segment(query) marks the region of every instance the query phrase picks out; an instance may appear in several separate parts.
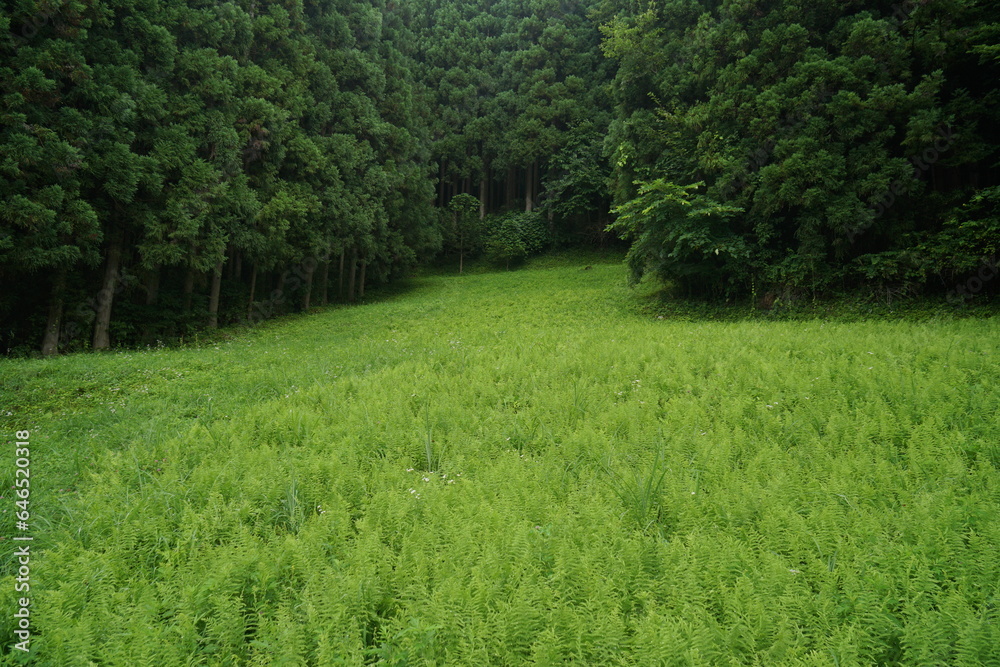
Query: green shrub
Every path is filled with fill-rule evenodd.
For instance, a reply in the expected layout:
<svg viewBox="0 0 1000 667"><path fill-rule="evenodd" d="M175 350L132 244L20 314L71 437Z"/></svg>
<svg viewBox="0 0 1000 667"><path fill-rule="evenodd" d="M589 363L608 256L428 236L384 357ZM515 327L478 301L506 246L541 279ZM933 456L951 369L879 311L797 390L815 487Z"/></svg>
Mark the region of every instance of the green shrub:
<svg viewBox="0 0 1000 667"><path fill-rule="evenodd" d="M509 212L499 216L491 216L486 220L487 238L485 245L486 254L492 261L505 264L508 268L512 262L517 263L548 248L550 244L550 236L544 219L540 214L533 212Z"/></svg>

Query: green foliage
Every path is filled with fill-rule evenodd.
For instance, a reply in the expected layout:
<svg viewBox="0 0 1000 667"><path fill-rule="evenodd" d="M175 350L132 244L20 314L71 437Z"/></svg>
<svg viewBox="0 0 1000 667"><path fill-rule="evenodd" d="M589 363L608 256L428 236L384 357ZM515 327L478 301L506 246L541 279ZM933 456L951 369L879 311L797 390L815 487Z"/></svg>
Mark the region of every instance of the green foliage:
<svg viewBox="0 0 1000 667"><path fill-rule="evenodd" d="M467 194L459 194L452 198L448 206L451 215L450 230L453 240L452 246L458 251L460 258L460 273L465 254L478 252L482 244L483 224L479 214L480 204L476 198Z"/></svg>
<svg viewBox="0 0 1000 667"><path fill-rule="evenodd" d="M512 262L517 263L546 249L550 242L549 236L545 221L539 213L511 212L498 216L491 216L486 221L487 235L485 245L486 254L492 261L505 264L508 268Z"/></svg>
<svg viewBox="0 0 1000 667"><path fill-rule="evenodd" d="M668 471L662 467L661 455L658 450L649 470L644 472L637 470L630 476L617 473L609 467L607 471L609 482L615 494L625 507L625 511L636 523L640 530L645 531L663 520L662 498L663 494L663 483Z"/></svg>
<svg viewBox="0 0 1000 667"><path fill-rule="evenodd" d="M40 337L46 317L59 335L60 321L81 310L101 311L80 327L61 327L62 349L79 345L108 320L117 345L177 334L152 323L185 320L218 324L220 314L238 313L241 320L275 290L289 308L307 304L312 290L325 295L330 283L328 257L342 251L352 257L359 282L379 283L396 277L439 251L442 241L430 203L429 152L424 123L415 110L409 27L389 6L325 1L260 8L243 4L165 3L19 3L3 16L14 31L0 45L3 103L0 113L0 196L0 277L13 294L0 302L0 316L11 324L0 336L7 345ZM293 301L285 293L283 274L305 265L325 268L323 273L304 272ZM140 308L156 313L153 318L129 319ZM84 288L69 303L66 283ZM140 277L126 289L116 289L129 275ZM40 286L51 294L47 301L33 296Z"/></svg>
<svg viewBox="0 0 1000 667"><path fill-rule="evenodd" d="M601 223L608 209L608 199L607 185L610 169L602 154L603 136L593 122L587 121L571 129L565 144L559 152L550 157L548 164L548 173L544 180L544 194L541 204L541 212L552 219L559 234L569 241L591 241L600 239L603 227Z"/></svg>
<svg viewBox="0 0 1000 667"><path fill-rule="evenodd" d="M885 322L660 320L632 311L620 258L584 257L582 263L547 257L518 272L420 278L392 299L271 323L197 347L0 362L0 430L32 429L32 664L52 665L433 663L471 666L538 662L642 666L661 664L994 664L1000 642L1000 474L996 319ZM0 636L13 644L15 558L0 559ZM443 457L425 470L427 434ZM10 510L0 517L5 536L15 533ZM10 488L12 467L6 465L0 483Z"/></svg>
<svg viewBox="0 0 1000 667"><path fill-rule="evenodd" d="M463 260L489 239L489 255L505 264L567 242L605 243L611 207L625 219L611 228L635 243L629 259L634 281L649 271L690 291L733 297L740 292L813 293L859 287L874 294L910 294L960 283L994 252L1000 102L999 11L988 2L947 0L881 4L671 0L655 3L542 0L415 0L409 3L332 0L270 4L93 0L89 3L24 0L0 12L0 155L0 349L44 348L46 354L93 345L142 344L205 325L210 327L362 296L366 285L400 278L447 247ZM540 212L546 224L496 221L484 231L472 211L474 199L483 213Z"/></svg>
<svg viewBox="0 0 1000 667"><path fill-rule="evenodd" d="M947 221L963 219L971 191L994 187L1000 140L997 133L998 63L992 56L998 10L986 3L919 2L859 6L851 3L748 2L734 0L712 3L673 0L663 3L630 5L611 2L599 3L605 54L619 65L614 85L616 120L611 124L606 146L613 164L612 189L618 211L643 211L647 184L704 182L703 196L720 205L743 209L716 227L714 234L740 240L739 261L721 262L709 256L686 255L685 264L667 267L664 276L697 276L697 282L751 293L755 287L778 290L881 289L901 290L939 289L970 264L979 247L963 247ZM676 226L677 216L662 216L648 225ZM646 248L637 253L660 263Z"/></svg>
<svg viewBox="0 0 1000 667"><path fill-rule="evenodd" d="M417 0L414 12L422 18L414 23L418 83L424 96L435 161L440 165L438 206L444 209L454 192L477 193L488 214L523 205L529 210L542 202L563 207L566 212L602 215L607 209L604 183L593 180L593 168L600 172L602 160L587 165L587 171L576 178L563 172L581 153L599 145L609 118L608 85L612 63L600 57L598 25L587 16L592 3L568 3L551 0L528 2L521 0L444 2ZM590 145L581 149L583 127Z"/></svg>
<svg viewBox="0 0 1000 667"><path fill-rule="evenodd" d="M1000 185L976 191L969 200L957 210L945 222L941 231L921 244L917 254L931 264L927 273L943 274L948 271L959 274L977 270L985 260L995 259L1000 251Z"/></svg>
<svg viewBox="0 0 1000 667"><path fill-rule="evenodd" d="M613 210L619 218L607 228L633 242L626 260L631 270L630 283L637 284L648 270L664 280L676 280L686 286L721 288L721 277L746 274L749 252L743 240L731 232L727 222L743 209L713 201L697 191L704 183L682 186L657 179L648 183L638 183L638 196Z"/></svg>

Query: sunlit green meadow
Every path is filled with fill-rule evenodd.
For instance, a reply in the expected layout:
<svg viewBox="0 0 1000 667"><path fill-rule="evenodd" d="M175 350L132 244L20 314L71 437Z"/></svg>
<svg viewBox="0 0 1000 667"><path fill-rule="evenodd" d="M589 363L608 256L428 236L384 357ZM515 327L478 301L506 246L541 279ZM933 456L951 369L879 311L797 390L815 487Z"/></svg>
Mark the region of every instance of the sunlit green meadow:
<svg viewBox="0 0 1000 667"><path fill-rule="evenodd" d="M994 319L912 322L725 322L662 320L641 313L620 262L608 260L588 270L571 261L547 260L517 271L413 278L406 289L372 302L269 323L202 347L0 362L5 442L19 429L32 430L32 652L10 651L14 627L13 500L5 493L1 632L6 664L163 666L182 665L1000 665L1000 321ZM12 486L13 454L6 453L3 489Z"/></svg>

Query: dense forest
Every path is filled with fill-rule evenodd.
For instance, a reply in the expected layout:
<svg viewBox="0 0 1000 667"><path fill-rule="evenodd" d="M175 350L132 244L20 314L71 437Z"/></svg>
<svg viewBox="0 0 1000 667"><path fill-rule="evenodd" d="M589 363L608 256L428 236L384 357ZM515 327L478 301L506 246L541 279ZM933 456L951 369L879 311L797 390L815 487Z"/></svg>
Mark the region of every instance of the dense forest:
<svg viewBox="0 0 1000 667"><path fill-rule="evenodd" d="M467 0L284 0L280 2L176 0L22 0L4 3L0 23L0 348L9 353L135 345L363 296L367 285L389 281L424 262L482 252L505 264L552 246L627 240L632 280L651 274L692 294L760 301L860 290L890 298L933 291L957 301L995 293L1000 200L1000 7L985 0L907 0L900 2L761 0Z"/></svg>

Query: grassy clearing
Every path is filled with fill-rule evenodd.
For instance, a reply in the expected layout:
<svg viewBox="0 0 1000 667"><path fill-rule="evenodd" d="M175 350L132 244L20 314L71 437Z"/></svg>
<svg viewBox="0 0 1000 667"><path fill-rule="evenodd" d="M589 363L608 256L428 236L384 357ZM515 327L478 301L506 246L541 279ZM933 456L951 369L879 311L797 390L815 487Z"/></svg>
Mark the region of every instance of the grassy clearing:
<svg viewBox="0 0 1000 667"><path fill-rule="evenodd" d="M635 314L618 262L578 265L551 259L517 272L416 278L406 290L376 303L272 323L203 348L2 362L5 431L31 428L35 531L33 664L50 665L662 665L1000 664L1000 387L997 364L998 319L918 322L709 322L661 320ZM12 644L13 569L7 548L1 584L0 637Z"/></svg>

